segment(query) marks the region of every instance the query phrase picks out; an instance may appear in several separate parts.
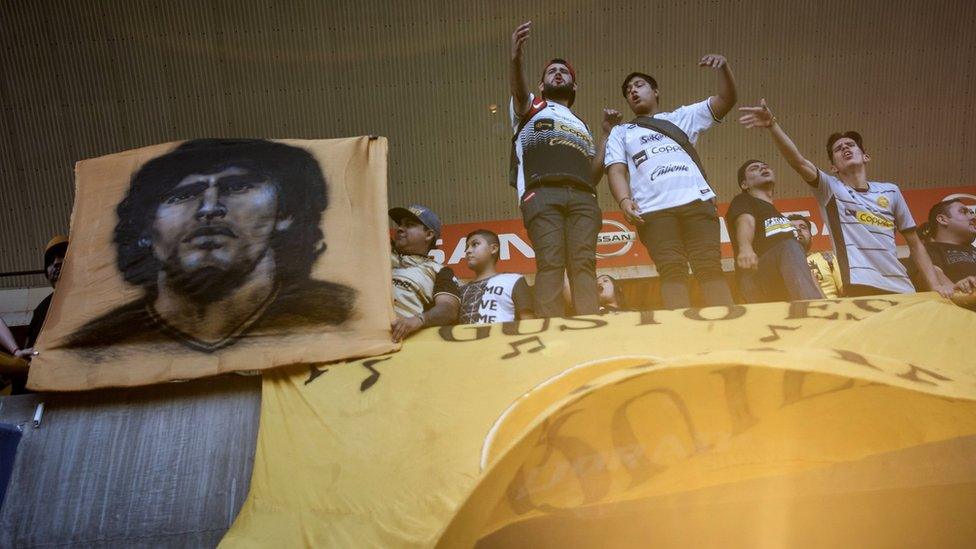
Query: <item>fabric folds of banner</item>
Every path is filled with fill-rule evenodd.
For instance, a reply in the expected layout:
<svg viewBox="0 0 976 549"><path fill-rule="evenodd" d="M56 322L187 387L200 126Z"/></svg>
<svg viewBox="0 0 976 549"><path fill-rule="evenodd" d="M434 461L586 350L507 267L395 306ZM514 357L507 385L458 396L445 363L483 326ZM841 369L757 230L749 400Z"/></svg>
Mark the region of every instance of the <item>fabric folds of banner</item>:
<svg viewBox="0 0 976 549"><path fill-rule="evenodd" d="M976 327L976 315L929 294L783 303L529 321L489 326L457 326L422 331L397 355L267 374L255 470L248 502L224 540L224 546L306 545L311 546L615 546L680 545L793 546L920 543L956 545L976 540L976 526L962 519L976 509L976 367L966 348Z"/></svg>

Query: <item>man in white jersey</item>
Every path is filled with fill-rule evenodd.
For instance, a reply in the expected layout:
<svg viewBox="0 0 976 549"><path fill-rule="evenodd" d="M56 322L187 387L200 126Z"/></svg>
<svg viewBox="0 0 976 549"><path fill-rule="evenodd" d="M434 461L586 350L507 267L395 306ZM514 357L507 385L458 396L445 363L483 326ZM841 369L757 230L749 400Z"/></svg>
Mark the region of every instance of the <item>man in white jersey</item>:
<svg viewBox="0 0 976 549"><path fill-rule="evenodd" d="M658 83L651 75L635 72L625 78L621 90L636 118L633 122L613 128L608 141L605 162L611 190L626 218L637 227L638 236L647 249L659 273L663 305L669 309L690 307L688 283L689 263L700 286L706 305L732 305L733 301L721 267L720 228L715 202L715 194L708 183L694 147L700 134L719 122L737 101L735 81L726 59L720 55L706 55L699 62L699 66L714 69L719 77L718 92L702 101L667 112L660 111Z"/></svg>
<svg viewBox="0 0 976 549"><path fill-rule="evenodd" d="M485 229L480 229L470 233L466 239L466 257L468 267L475 272L475 278L461 289L460 324L484 324L534 318L533 311L531 290L522 275L511 273L498 273L496 269L500 246L498 234Z"/></svg>
<svg viewBox="0 0 976 549"><path fill-rule="evenodd" d="M602 222L602 215L596 199L595 186L600 182L607 134L621 116L615 111L604 109L603 136L596 144L587 125L570 110L575 100L577 85L575 71L564 59L552 59L546 66L538 88L539 96L531 95L522 67L523 48L531 29L531 21L516 28L512 36L510 72L511 110L514 135L513 142L511 184L516 188L524 223L536 254L535 313L543 317L563 316L565 311L561 296L564 273L569 277L574 308L577 314L595 314L599 307L595 281L595 259L596 241Z"/></svg>
<svg viewBox="0 0 976 549"><path fill-rule="evenodd" d="M898 259L895 238L895 230L903 235L908 245L911 258L918 267L928 288L949 298L955 289L937 278L931 259L916 232L915 222L897 185L891 183L875 182L867 180L866 167L871 158L864 150L861 135L853 131L832 134L828 139L827 148L831 174L826 173L802 156L794 143L781 127L763 99L759 106L739 108L745 114L738 120L748 128L768 128L781 154L811 188L829 225L846 296L853 297L894 293L909 293L915 291L906 269Z"/></svg>

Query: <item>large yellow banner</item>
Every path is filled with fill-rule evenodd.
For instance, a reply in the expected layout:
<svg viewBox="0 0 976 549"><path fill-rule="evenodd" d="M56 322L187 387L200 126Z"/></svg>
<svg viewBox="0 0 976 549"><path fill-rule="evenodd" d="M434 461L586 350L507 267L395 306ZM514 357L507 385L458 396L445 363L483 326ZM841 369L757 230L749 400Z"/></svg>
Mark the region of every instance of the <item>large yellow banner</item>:
<svg viewBox="0 0 976 549"><path fill-rule="evenodd" d="M227 546L610 546L689 545L776 546L964 544L976 542L976 528L969 519L976 510L976 369L971 347L976 315L928 293L913 295L665 311L429 329L417 335L396 355L326 366L267 373L264 384L261 428L249 499L223 543Z"/></svg>

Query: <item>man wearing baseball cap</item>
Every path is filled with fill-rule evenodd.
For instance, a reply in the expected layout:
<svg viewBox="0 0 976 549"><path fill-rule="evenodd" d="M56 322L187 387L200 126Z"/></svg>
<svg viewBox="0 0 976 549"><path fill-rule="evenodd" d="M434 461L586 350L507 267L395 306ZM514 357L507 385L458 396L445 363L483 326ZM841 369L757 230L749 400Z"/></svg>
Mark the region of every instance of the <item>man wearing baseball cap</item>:
<svg viewBox="0 0 976 549"><path fill-rule="evenodd" d="M56 235L45 245L44 258L45 276L54 289L60 277L62 267L68 244L68 238L62 235ZM53 293L42 300L34 310L27 334L25 348L32 348L37 340L47 314Z"/></svg>
<svg viewBox="0 0 976 549"><path fill-rule="evenodd" d="M441 222L434 212L422 205L412 205L407 208L398 207L390 210L389 214L396 227L392 244L391 258L394 307L397 318L391 325L393 341L398 342L425 326L456 324L458 316L460 297L459 285L452 270L435 261L427 254L435 247L441 231Z"/></svg>
<svg viewBox="0 0 976 549"><path fill-rule="evenodd" d="M510 184L516 188L523 220L535 252L537 268L534 297L536 315L544 317L563 316L565 312L562 296L564 273L568 275L574 308L577 314L597 314L599 307L596 285L595 262L596 241L602 222L602 214L596 199L595 187L603 177L602 167L607 135L612 127L620 121L620 115L616 110L604 109L602 138L595 143L588 126L571 110L577 91L576 72L567 60L554 58L545 65L537 96L530 92L522 67L523 48L531 29L531 21L518 26L512 35L510 72L511 113L514 137L511 159Z"/></svg>

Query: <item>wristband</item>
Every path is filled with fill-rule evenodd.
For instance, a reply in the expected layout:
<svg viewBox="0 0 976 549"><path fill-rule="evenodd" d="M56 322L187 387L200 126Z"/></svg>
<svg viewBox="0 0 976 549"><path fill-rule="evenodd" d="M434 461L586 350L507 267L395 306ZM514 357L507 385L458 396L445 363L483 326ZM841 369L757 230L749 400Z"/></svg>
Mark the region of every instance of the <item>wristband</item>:
<svg viewBox="0 0 976 549"><path fill-rule="evenodd" d="M618 201L618 206L622 206L622 202L626 200L630 200L633 201L632 197L624 197Z"/></svg>
<svg viewBox="0 0 976 549"><path fill-rule="evenodd" d="M426 318L423 312L422 312L417 315L416 316L420 318L422 327L426 326L427 322Z"/></svg>

